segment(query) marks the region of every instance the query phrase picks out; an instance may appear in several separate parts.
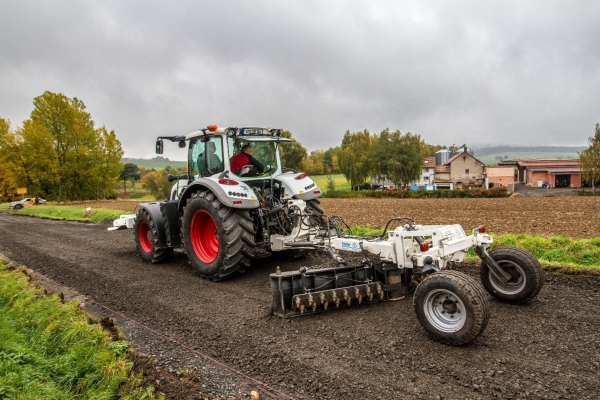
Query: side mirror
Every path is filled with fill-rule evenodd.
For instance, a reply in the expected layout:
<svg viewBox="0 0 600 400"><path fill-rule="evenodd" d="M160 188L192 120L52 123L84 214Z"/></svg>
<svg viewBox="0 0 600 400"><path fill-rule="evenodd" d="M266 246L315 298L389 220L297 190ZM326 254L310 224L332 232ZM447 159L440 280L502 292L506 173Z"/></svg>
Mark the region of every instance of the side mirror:
<svg viewBox="0 0 600 400"><path fill-rule="evenodd" d="M164 147L162 139L157 139L156 144L156 154L163 154L163 149Z"/></svg>
<svg viewBox="0 0 600 400"><path fill-rule="evenodd" d="M178 144L179 148L185 148L186 146L186 142L184 141L180 141Z"/></svg>

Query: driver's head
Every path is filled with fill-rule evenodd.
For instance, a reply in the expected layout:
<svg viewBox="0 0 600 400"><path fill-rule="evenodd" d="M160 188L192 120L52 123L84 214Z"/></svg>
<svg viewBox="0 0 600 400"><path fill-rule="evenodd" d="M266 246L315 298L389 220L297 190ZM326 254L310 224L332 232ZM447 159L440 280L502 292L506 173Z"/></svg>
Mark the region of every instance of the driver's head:
<svg viewBox="0 0 600 400"><path fill-rule="evenodd" d="M251 148L250 144L247 144L243 146L242 145L241 152L245 154L252 155L252 146Z"/></svg>
<svg viewBox="0 0 600 400"><path fill-rule="evenodd" d="M208 142L208 150L212 152L215 152L216 150L216 146L214 142Z"/></svg>

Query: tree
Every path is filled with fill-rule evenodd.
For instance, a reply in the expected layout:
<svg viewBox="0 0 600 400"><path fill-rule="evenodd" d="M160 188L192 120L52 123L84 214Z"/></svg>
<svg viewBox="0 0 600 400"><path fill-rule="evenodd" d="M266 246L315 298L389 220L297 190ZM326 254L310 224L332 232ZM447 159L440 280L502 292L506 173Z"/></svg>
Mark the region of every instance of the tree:
<svg viewBox="0 0 600 400"><path fill-rule="evenodd" d="M124 153L122 149L121 144L116 137L114 131L109 131L103 126L97 130L98 142L94 152L96 189L96 198L99 198L98 194L101 193L103 200L113 196L113 187L119 177L123 165L120 160Z"/></svg>
<svg viewBox="0 0 600 400"><path fill-rule="evenodd" d="M409 132L403 135L400 131L390 132L387 128L381 132L373 147L372 154L375 160L375 172L378 178L391 180L396 185L408 185L420 179L423 163L423 159L429 154L429 148L421 139L420 135L414 135Z"/></svg>
<svg viewBox="0 0 600 400"><path fill-rule="evenodd" d="M10 182L4 185L14 188L26 187L28 192L36 196L40 194L52 178L54 169L52 140L44 129L38 124L30 120L25 121L23 127L12 132L7 121L3 120L0 136L0 157L6 179Z"/></svg>
<svg viewBox="0 0 600 400"><path fill-rule="evenodd" d="M58 94L46 91L43 95L36 97L33 102L34 108L29 118L36 124L43 127L52 139L56 164L53 173L54 180L51 185L51 189L55 198L59 202L66 199L87 198L93 196L93 191L90 187L89 181L94 181L93 161L91 151L97 144L97 139L93 121L90 114L86 112L84 103L76 98L71 99L63 94Z"/></svg>
<svg viewBox="0 0 600 400"><path fill-rule="evenodd" d="M580 159L580 164L582 179L585 183L591 184L592 188L592 192L595 196L595 190L596 184L600 179L600 125L597 122L594 136L588 139L589 148L579 153Z"/></svg>
<svg viewBox="0 0 600 400"><path fill-rule="evenodd" d="M341 149L340 145L328 149L325 153L323 162L324 166L324 172L334 174L340 173L338 162L338 154Z"/></svg>
<svg viewBox="0 0 600 400"><path fill-rule="evenodd" d="M282 142L279 146L282 167L285 167L297 170L301 170L303 161L307 156L307 150L303 147L301 143L296 141L297 142ZM293 139L292 133L286 130L282 130L282 137L287 138Z"/></svg>
<svg viewBox="0 0 600 400"><path fill-rule="evenodd" d="M151 171L146 174L142 180L143 187L149 189L152 195L154 195L157 200L162 199L168 199L170 196L170 191L173 183L168 182L168 171L166 167L165 169L158 171Z"/></svg>
<svg viewBox="0 0 600 400"><path fill-rule="evenodd" d="M352 189L356 188L358 191L358 187L368 179L373 169L373 161L371 157L371 143L373 138L367 129L362 132L349 133L350 131L346 132L342 141L341 149L338 154L338 162L340 170L344 175L346 179L350 182Z"/></svg>
<svg viewBox="0 0 600 400"><path fill-rule="evenodd" d="M24 121L23 126L12 133L7 122L2 123L0 128L0 149L3 167L8 171L5 175L13 187L26 187L30 193L36 194L40 192L49 193L59 202L66 200L97 198L101 195L106 198L118 176L122 153L121 145L113 131L107 131L105 127L96 130L91 115L85 111L85 104L76 98L71 99L62 94L56 94L48 91L33 100L34 107L29 120Z"/></svg>
<svg viewBox="0 0 600 400"><path fill-rule="evenodd" d="M126 182L131 180L132 186L136 181L140 180L140 173L139 168L136 164L130 163L125 163L119 174L119 181L123 181L124 192L126 192Z"/></svg>

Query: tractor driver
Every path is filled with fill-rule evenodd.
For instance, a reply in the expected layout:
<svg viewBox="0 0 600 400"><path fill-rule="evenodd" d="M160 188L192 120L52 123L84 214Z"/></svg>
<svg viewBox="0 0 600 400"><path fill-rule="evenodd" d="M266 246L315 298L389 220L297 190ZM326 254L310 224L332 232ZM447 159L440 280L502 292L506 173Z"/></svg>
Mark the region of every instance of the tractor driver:
<svg viewBox="0 0 600 400"><path fill-rule="evenodd" d="M223 164L220 158L216 153L216 147L215 142L209 141L207 145L208 151L207 156L207 160L209 171L214 174L214 173L219 172L223 170Z"/></svg>
<svg viewBox="0 0 600 400"><path fill-rule="evenodd" d="M214 142L208 141L206 147L206 160L205 159L205 152L199 154L197 161L200 171L204 171L205 165L205 161L206 163L206 171L210 174L214 174L223 170L223 164L220 157L216 153L216 146Z"/></svg>
<svg viewBox="0 0 600 400"><path fill-rule="evenodd" d="M264 172L264 168L263 164L253 157L252 154L253 150L250 144L245 144L247 145L242 146L240 153L236 154L230 160L230 165L231 171L237 175L239 175L242 170L243 166L247 165L251 165L255 166L258 176ZM255 176L256 173L252 174L248 174L248 176Z"/></svg>

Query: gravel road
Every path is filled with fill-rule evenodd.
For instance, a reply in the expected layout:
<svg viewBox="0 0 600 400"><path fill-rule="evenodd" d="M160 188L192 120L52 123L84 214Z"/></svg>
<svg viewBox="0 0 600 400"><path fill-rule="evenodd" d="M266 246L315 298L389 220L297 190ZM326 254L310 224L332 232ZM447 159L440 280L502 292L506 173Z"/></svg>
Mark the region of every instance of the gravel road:
<svg viewBox="0 0 600 400"><path fill-rule="evenodd" d="M12 260L48 277L55 288L70 295L63 285L122 315L118 316L83 298L84 307L98 315L115 318L131 344L139 351L153 356L160 367L172 371L188 370L196 374L210 393L224 397L248 398L251 390L258 390L263 398L328 399L478 399L482 398L597 399L600 392L600 318L600 278L546 274L546 283L539 296L526 306L510 306L490 299L491 319L485 332L468 347L449 347L430 340L415 318L411 295L401 301L364 305L360 307L287 320L270 315L271 295L268 274L278 266L284 271L320 264L329 257L316 251L298 262L278 262L265 255L243 274L233 279L216 283L199 278L188 265L184 255L178 252L171 262L155 265L144 264L136 253L132 230L108 232L105 225L50 221L10 215L0 212L0 253ZM476 266L460 266L464 272L478 276Z"/></svg>

